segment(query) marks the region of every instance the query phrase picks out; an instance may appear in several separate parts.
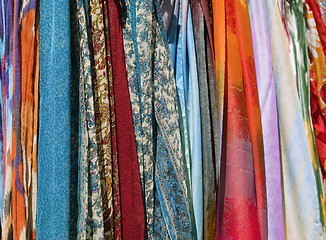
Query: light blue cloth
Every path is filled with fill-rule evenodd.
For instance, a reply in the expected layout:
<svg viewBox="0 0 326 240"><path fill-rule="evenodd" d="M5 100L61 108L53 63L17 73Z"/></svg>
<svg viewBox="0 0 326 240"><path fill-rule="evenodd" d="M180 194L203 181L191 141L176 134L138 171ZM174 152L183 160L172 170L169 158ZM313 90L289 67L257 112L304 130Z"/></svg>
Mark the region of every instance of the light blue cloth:
<svg viewBox="0 0 326 240"><path fill-rule="evenodd" d="M182 136L182 143L188 175L188 182L191 194L194 216L194 223L196 230L197 239L202 239L203 233L203 193L202 170L201 126L200 117L200 105L198 79L195 49L192 21L190 5L188 0L176 1L175 2L173 14L171 18L167 35L175 73L179 104L181 117L180 121Z"/></svg>
<svg viewBox="0 0 326 240"><path fill-rule="evenodd" d="M79 90L72 80L70 25L70 2L62 0L51 0L47 1L40 1L40 22L39 26L40 32L40 95L39 128L38 171L37 227L37 239L41 240L46 239L76 239L76 232L77 220L75 211L78 209L77 204L76 192L77 188L77 162L78 156L76 151L78 148L78 123L72 116L78 117L78 108L73 101L79 96L74 92Z"/></svg>

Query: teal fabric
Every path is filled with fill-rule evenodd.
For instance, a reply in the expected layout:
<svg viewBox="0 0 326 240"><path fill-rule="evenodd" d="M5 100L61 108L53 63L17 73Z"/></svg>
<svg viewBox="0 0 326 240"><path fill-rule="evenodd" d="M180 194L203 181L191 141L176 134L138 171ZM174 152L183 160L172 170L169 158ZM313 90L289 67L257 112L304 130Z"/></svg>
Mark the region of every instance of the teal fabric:
<svg viewBox="0 0 326 240"><path fill-rule="evenodd" d="M40 1L40 94L39 127L38 170L37 227L37 239L76 239L77 205L77 191L78 131L78 83L78 78L72 76L70 26L70 10L69 1L61 0L51 0L47 1Z"/></svg>

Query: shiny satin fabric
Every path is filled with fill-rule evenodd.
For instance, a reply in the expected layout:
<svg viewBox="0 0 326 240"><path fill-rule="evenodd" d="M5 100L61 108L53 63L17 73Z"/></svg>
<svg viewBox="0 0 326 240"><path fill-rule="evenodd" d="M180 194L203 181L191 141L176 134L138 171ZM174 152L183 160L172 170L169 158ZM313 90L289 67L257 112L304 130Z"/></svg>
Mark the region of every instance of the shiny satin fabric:
<svg viewBox="0 0 326 240"><path fill-rule="evenodd" d="M319 196L307 136L305 130L302 113L294 76L292 71L290 58L287 44L286 35L283 28L281 16L276 1L265 0L266 7L271 48L272 63L273 67L275 83L275 88L279 120L278 120L280 139L280 148L282 172L283 198L283 203L285 226L285 233L286 239L322 239L324 236L324 228L322 222L320 211Z"/></svg>
<svg viewBox="0 0 326 240"><path fill-rule="evenodd" d="M195 225L197 236L200 240L202 238L203 230L202 220L203 216L203 199L202 170L202 155L201 122L199 91L196 54L190 4L187 0L176 2L180 6L175 5L173 18L170 22L167 36L172 57L174 60L174 66L180 111L181 118L182 140L183 147L189 179L189 188L191 189L194 220L193 224ZM176 22L174 19L176 19L178 24L173 26Z"/></svg>
<svg viewBox="0 0 326 240"><path fill-rule="evenodd" d="M213 54L207 55L207 51L206 44L211 44L210 42L205 40L210 38L209 33L211 34L211 26L209 21L204 21L211 16L205 16L202 4L204 3L205 10L207 10L206 1L194 0L190 2L193 24L197 68L199 84L200 109L201 125L203 171L202 169L203 192L203 228L201 237L197 235L198 239L211 239L215 236L216 214L216 190L213 152L214 148L213 147L214 141L212 141L213 137L211 118L212 115L209 100L209 82L208 63L207 59ZM216 98L214 98L215 102Z"/></svg>
<svg viewBox="0 0 326 240"><path fill-rule="evenodd" d="M221 161L222 157L225 157L225 149L226 148L222 149L222 142L223 130L226 119L225 116L226 109L224 103L226 98L225 94L226 60L226 26L225 19L226 15L225 10L225 1L212 1L212 10L213 30L214 52L214 59L216 78L216 105L217 109L216 114L214 139L215 141L215 172L217 195L217 199L221 198L220 193L220 171ZM217 220L219 217L218 210L221 206L219 201L217 204ZM221 219L218 219L216 227L216 236L218 236L218 220L220 223Z"/></svg>
<svg viewBox="0 0 326 240"><path fill-rule="evenodd" d="M298 0L286 5L285 10L285 16L287 24L287 28L290 35L291 43L289 43L289 49L294 57L294 59L292 68L295 69L295 75L299 99L301 104L302 114L310 152L315 175L319 199L319 206L322 225L324 226L325 222L325 205L322 182L322 177L316 146L314 133L312 128L310 105L310 87L309 64L308 50L306 38L306 24L304 11L305 5L305 1Z"/></svg>
<svg viewBox="0 0 326 240"><path fill-rule="evenodd" d="M251 29L257 82L261 115L262 133L264 146L265 173L266 179L267 222L268 239L275 240L281 240L285 238L284 231L284 227L282 201L281 171L279 149L278 117L277 112L275 90L274 74L272 67L272 62L270 48L270 43L267 23L266 8L264 0L252 0L248 2L249 8Z"/></svg>
<svg viewBox="0 0 326 240"><path fill-rule="evenodd" d="M220 177L219 196L219 219L216 239L224 239L228 238L241 239L267 239L266 216L266 201L265 184L264 161L260 120L260 114L256 79L250 31L249 16L247 4L239 1L227 0L225 3L225 14L226 18L221 24L224 22L226 30L226 56L225 93L226 97L225 102L226 109L225 116L227 124L223 137L224 141L225 156L222 157Z"/></svg>

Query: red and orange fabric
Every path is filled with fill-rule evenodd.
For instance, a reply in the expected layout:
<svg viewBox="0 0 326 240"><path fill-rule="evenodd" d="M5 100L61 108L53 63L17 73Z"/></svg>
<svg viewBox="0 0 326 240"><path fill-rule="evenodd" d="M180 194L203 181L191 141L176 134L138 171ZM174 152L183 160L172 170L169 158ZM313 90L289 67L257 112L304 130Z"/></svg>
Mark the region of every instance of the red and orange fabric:
<svg viewBox="0 0 326 240"><path fill-rule="evenodd" d="M215 34L215 43L222 44L215 49L216 53L215 57L216 61L217 76L223 72L223 62L225 58L225 77L218 77L216 81L225 81L225 101L224 105L226 109L224 118L227 123L225 131L223 132L224 146L221 167L221 183L219 195L219 224L216 237L219 239L225 239L229 237L233 239L267 239L266 214L266 198L264 164L262 134L261 130L260 115L257 86L254 63L247 2L240 0L225 0L225 5L220 1L214 6L214 10L218 10L216 6L225 7L225 14L221 14L217 24L224 26L223 15L225 16L225 26L226 36L224 40L223 35ZM220 54L223 49L223 41L226 41L226 55ZM219 30L223 32L223 26ZM222 40L218 40L221 35Z"/></svg>

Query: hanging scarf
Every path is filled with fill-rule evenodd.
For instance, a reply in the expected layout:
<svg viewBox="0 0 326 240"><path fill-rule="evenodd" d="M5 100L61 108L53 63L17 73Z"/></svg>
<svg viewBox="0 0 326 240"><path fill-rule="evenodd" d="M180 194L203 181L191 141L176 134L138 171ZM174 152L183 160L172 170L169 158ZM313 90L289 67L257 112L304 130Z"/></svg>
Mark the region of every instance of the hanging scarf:
<svg viewBox="0 0 326 240"><path fill-rule="evenodd" d="M217 112L215 120L213 123L215 122L215 127L212 129L216 129L214 134L215 146L215 172L217 195L217 204L216 236L218 239L219 233L218 225L220 221L219 216L219 210L221 201L218 201L221 197L219 189L220 191L221 169L220 171L222 157L226 158L225 157L225 149L222 148L223 131L226 118L225 113L227 110L224 104L226 96L225 95L226 88L225 84L226 70L226 39L225 0L219 1L212 1L212 9L214 41L214 60L216 75L216 94Z"/></svg>
<svg viewBox="0 0 326 240"><path fill-rule="evenodd" d="M78 166L79 164L78 185L78 202L79 210L77 227L78 229L78 239L103 239L104 235L102 201L100 184L99 169L96 138L94 102L92 78L91 59L90 50L89 33L87 27L89 23L86 14L86 9L83 1L77 1L71 6L71 10L76 16L77 21L72 23L72 31L75 33L72 47L76 55L72 60L77 64L79 79L79 142L80 148Z"/></svg>
<svg viewBox="0 0 326 240"><path fill-rule="evenodd" d="M263 149L258 96L251 40L249 18L247 5L242 2L227 0L225 6L227 39L226 46L227 55L226 64L227 76L226 80L227 92L226 90L227 98L226 105L228 110L226 118L228 123L226 133L226 155L222 162L221 169L221 195L219 208L220 214L219 230L217 237L223 238L230 237L238 239L267 239L266 218L266 199Z"/></svg>
<svg viewBox="0 0 326 240"><path fill-rule="evenodd" d="M104 227L104 232L106 238L114 238L113 194L112 163L112 154L111 127L109 81L112 81L112 75L108 66L106 57L107 53L106 42L103 7L103 2L99 0L90 0L90 6L89 10L90 14L92 45L93 61L94 65L93 68L95 81L94 82L94 88L96 120L97 136L99 157L102 197L103 205Z"/></svg>
<svg viewBox="0 0 326 240"><path fill-rule="evenodd" d="M40 98L39 121L38 176L37 221L37 239L67 239L71 238L76 239L77 227L77 212L78 208L77 204L78 164L78 97L78 76L71 72L79 70L71 68L76 66L71 64L71 50L70 7L68 1L40 1Z"/></svg>
<svg viewBox="0 0 326 240"><path fill-rule="evenodd" d="M291 37L290 52L293 51L294 59L291 64L295 64L292 69L295 69L299 100L300 100L305 129L308 141L308 144L314 169L315 176L316 180L320 206L319 206L321 222L324 227L326 218L325 211L325 205L323 193L322 180L320 173L320 166L316 146L314 133L312 130L310 103L310 88L309 65L308 51L306 37L306 26L304 11L305 1L297 0L299 1L291 1L286 10L286 16L289 33Z"/></svg>
<svg viewBox="0 0 326 240"><path fill-rule="evenodd" d="M109 7L110 43L110 47L115 50L112 53L112 69L114 88L116 117L117 135L117 145L119 169L121 200L122 237L126 239L145 239L145 220L144 209L140 179L137 156L136 145L132 120L132 116L128 86L123 46L123 42L122 29L120 17L119 1L109 0Z"/></svg>
<svg viewBox="0 0 326 240"><path fill-rule="evenodd" d="M197 237L200 239L211 239L215 236L216 214L216 190L213 152L214 153L212 137L213 133L211 119L212 114L209 95L209 75L208 71L212 71L208 67L208 58L212 60L212 50L207 52L206 49L206 44L212 47L212 33L210 21L210 17L208 11L207 1L193 0L191 1L191 10L193 23L193 27L196 55L197 68L199 84L200 110L202 143L203 177L203 225L200 235L197 227ZM216 95L212 100L215 102L212 106L216 109ZM213 85L215 82L215 72L211 73L214 78ZM216 85L213 90L216 92ZM213 119L214 122L217 119Z"/></svg>
<svg viewBox="0 0 326 240"><path fill-rule="evenodd" d="M248 1L249 5L250 21L253 45L254 56L258 90L261 115L261 120L263 136L266 183L267 207L268 239L284 239L284 227L282 205L282 197L281 174L279 148L279 140L275 91L274 78L270 49L270 43L267 24L266 7L263 0L257 0L255 1Z"/></svg>
<svg viewBox="0 0 326 240"><path fill-rule="evenodd" d="M110 116L110 136L111 144L112 166L112 181L113 201L114 207L113 211L114 227L114 239L121 239L121 217L120 196L120 192L119 175L118 164L117 147L116 124L115 103L114 90L113 86L112 63L110 41L111 41L110 32L109 22L110 22L108 10L108 5L107 1L103 1L104 21L105 26L106 48L106 53L108 73L109 87Z"/></svg>
<svg viewBox="0 0 326 240"><path fill-rule="evenodd" d="M192 231L190 219L187 188L186 183L186 176L180 138L179 119L175 85L172 65L164 37L163 23L160 17L158 1L126 1L126 22L123 30L128 80L136 139L138 158L143 186L143 194L145 202L147 227L147 237L151 239L155 238L192 239ZM154 199L155 209L152 203ZM155 179L155 194L154 191L154 183Z"/></svg>
<svg viewBox="0 0 326 240"><path fill-rule="evenodd" d="M272 62L274 74L276 95L279 120L278 120L280 139L280 149L282 169L283 197L283 204L285 219L285 236L289 239L322 239L324 232L320 211L319 197L311 156L309 149L307 136L305 132L303 118L294 76L291 70L291 65L285 32L284 32L279 9L275 1L266 0L267 14L268 23L271 48Z"/></svg>
<svg viewBox="0 0 326 240"><path fill-rule="evenodd" d="M1 91L2 96L1 101L1 147L3 152L1 158L2 162L1 173L1 214L3 239L12 238L28 238L35 239L37 175L37 148L38 114L38 92L39 70L38 47L38 25L36 15L36 1L1 1L0 51L1 57Z"/></svg>

